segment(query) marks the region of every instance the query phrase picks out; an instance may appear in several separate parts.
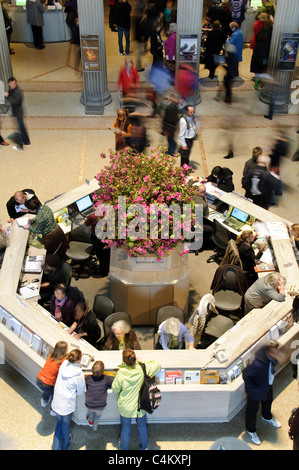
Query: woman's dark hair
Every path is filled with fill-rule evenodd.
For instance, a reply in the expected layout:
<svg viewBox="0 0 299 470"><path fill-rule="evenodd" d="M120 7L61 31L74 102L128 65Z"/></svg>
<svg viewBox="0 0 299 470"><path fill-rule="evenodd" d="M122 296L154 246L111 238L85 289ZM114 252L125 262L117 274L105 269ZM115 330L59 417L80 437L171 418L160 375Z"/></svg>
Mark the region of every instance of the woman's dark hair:
<svg viewBox="0 0 299 470"><path fill-rule="evenodd" d="M76 315L78 311L82 311L85 312L88 308L88 306L85 300L86 299L82 299L77 302L74 310L75 314Z"/></svg>
<svg viewBox="0 0 299 470"><path fill-rule="evenodd" d="M67 284L63 283L56 283L54 287L54 293L55 291L55 290L59 290L63 292L65 294L67 294L68 288Z"/></svg>
<svg viewBox="0 0 299 470"><path fill-rule="evenodd" d="M212 170L212 175L214 175L220 178L221 178L222 174L223 174L223 170L222 167L218 166L215 166Z"/></svg>
<svg viewBox="0 0 299 470"><path fill-rule="evenodd" d="M130 367L134 366L136 363L136 356L134 350L130 349L131 348L127 348L123 350L123 362L129 366Z"/></svg>
<svg viewBox="0 0 299 470"><path fill-rule="evenodd" d="M216 20L215 20L212 25L214 30L219 30L221 29L221 25L220 21Z"/></svg>
<svg viewBox="0 0 299 470"><path fill-rule="evenodd" d="M33 197L28 200L26 200L25 205L30 211L35 211L39 209L42 205L41 201L40 201L36 195L33 196Z"/></svg>

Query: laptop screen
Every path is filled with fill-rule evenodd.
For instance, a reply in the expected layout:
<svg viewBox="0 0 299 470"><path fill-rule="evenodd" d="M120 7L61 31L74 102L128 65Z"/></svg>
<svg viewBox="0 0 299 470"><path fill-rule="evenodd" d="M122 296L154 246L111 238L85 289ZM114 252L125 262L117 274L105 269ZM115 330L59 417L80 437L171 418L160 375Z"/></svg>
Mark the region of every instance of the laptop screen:
<svg viewBox="0 0 299 470"><path fill-rule="evenodd" d="M231 216L235 218L240 221L245 223L248 217L248 214L234 207L231 213Z"/></svg>
<svg viewBox="0 0 299 470"><path fill-rule="evenodd" d="M254 7L259 8L263 5L262 0L250 0L250 7Z"/></svg>
<svg viewBox="0 0 299 470"><path fill-rule="evenodd" d="M86 196L76 201L76 205L78 209L79 212L81 212L91 207L93 203L89 195Z"/></svg>

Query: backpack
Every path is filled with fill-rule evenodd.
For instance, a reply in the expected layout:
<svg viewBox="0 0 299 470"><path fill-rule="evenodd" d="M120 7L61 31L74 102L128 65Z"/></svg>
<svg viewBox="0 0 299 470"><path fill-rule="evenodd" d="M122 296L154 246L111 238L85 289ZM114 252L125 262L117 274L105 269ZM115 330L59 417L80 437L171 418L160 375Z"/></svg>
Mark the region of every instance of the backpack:
<svg viewBox="0 0 299 470"><path fill-rule="evenodd" d="M161 393L155 383L155 379L148 376L146 372L146 368L144 363L139 362L139 364L142 368L144 376L144 380L141 386L139 394L138 405L138 411L143 410L150 414L152 414L155 409L157 409L160 404L161 400Z"/></svg>

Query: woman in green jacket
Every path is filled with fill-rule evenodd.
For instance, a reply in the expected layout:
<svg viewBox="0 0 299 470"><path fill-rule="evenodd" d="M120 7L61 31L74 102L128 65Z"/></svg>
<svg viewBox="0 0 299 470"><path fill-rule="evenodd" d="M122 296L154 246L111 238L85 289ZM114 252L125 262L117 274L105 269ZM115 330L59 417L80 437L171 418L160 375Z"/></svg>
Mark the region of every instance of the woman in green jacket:
<svg viewBox="0 0 299 470"><path fill-rule="evenodd" d="M112 384L112 389L117 395L117 406L121 421L121 425L120 446L121 450L128 450L130 442L130 437L131 419L136 418L138 432L141 451L148 449L148 436L146 420L146 412L143 410L138 411L138 403L139 393L144 377L142 369L136 358L134 350L127 348L123 350L123 363L120 367ZM152 377L158 373L161 368L161 364L154 361L145 363L147 374Z"/></svg>
<svg viewBox="0 0 299 470"><path fill-rule="evenodd" d="M69 246L64 232L55 220L53 213L50 207L41 203L37 196L34 196L25 203L30 212L36 213L35 219L29 221L29 225L24 225L23 229L27 229L34 234L40 234L42 237L42 241L48 254L59 254L60 256L64 256Z"/></svg>

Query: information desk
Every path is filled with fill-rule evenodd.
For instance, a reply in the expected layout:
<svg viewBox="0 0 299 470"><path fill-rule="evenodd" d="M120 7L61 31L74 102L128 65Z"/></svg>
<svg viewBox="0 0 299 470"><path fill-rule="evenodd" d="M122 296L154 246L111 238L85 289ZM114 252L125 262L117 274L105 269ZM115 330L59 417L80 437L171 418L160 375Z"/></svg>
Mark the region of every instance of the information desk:
<svg viewBox="0 0 299 470"><path fill-rule="evenodd" d="M71 31L65 23L66 15L63 10L64 9L45 9L43 16L44 20L43 33L43 40L45 43L58 42L64 42L72 39ZM33 42L33 37L31 27L27 22L27 11L22 7L18 7L10 5L6 5L6 7L8 14L12 20L13 31L11 37L11 42L31 43Z"/></svg>
<svg viewBox="0 0 299 470"><path fill-rule="evenodd" d="M146 350L138 351L137 356L140 360L156 360L160 362L163 370L159 377L162 400L160 407L152 414L148 416L148 422L226 422L232 419L244 405L246 399L241 373L242 368L253 359L255 351L263 344L269 344L270 339L277 340L286 353L286 364L295 350L294 339L298 338L299 325L292 322L292 299L288 294L284 303L272 301L262 309L254 309L206 350L186 350L176 351ZM38 304L29 303L16 294L19 278L27 243L28 233L14 222L11 230L9 244L7 248L0 274L0 338L4 345L5 359L10 363L33 384L49 350L59 340L67 341L70 349L78 347L83 351L85 357L103 361L107 370L114 373L121 362L122 351L97 351L84 340L77 340L69 335L55 319ZM272 240L276 259L280 272L287 278L287 285L299 284L298 269L291 244L289 240ZM258 218L267 221L283 221L271 213L255 206L234 194L224 194L223 199L243 210L246 203L246 211ZM89 195L91 185L84 185L48 203L54 211L67 205L73 203L82 192ZM108 395L108 401L100 424L109 424L120 423L116 405L116 395L110 391ZM73 419L78 424L87 424L84 397L79 397ZM224 348L227 358L226 362L219 362L213 353ZM198 383L199 378L204 376L207 371L210 377L205 379L206 383ZM212 383L216 375L211 372L215 371L220 377L220 383ZM92 362L83 368L85 373L90 373ZM175 384L171 381L176 377Z"/></svg>

